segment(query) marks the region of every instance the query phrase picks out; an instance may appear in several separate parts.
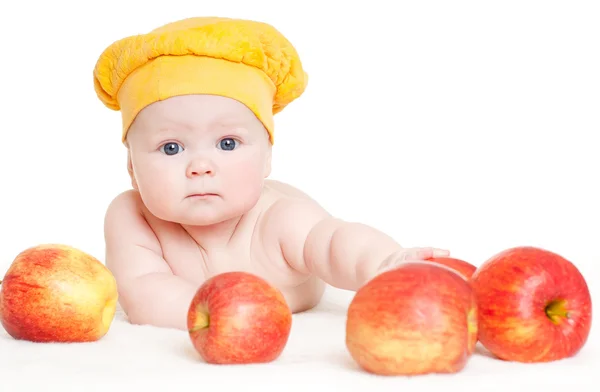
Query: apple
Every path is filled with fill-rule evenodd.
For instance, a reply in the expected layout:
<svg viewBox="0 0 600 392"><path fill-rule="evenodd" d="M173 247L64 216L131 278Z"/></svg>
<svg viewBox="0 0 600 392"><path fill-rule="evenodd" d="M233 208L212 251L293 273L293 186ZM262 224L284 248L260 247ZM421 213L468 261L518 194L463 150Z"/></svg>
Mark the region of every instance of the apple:
<svg viewBox="0 0 600 392"><path fill-rule="evenodd" d="M591 296L584 278L572 262L549 250L528 246L508 248L491 257L479 267L471 279L471 284L478 298L478 317L479 340L485 348L497 357L503 360L528 363L535 362L547 362L561 359L575 355L584 345L590 332L592 317Z"/></svg>
<svg viewBox="0 0 600 392"><path fill-rule="evenodd" d="M454 270L462 275L465 279L469 280L473 274L476 270L476 266L468 262L461 259L450 257L433 257L425 260L428 261L440 264L448 267Z"/></svg>
<svg viewBox="0 0 600 392"><path fill-rule="evenodd" d="M215 275L204 282L195 293L190 305L187 318L187 323L189 335L195 349L207 363L218 364L242 364L271 362L278 358L287 344L292 324L292 312L281 292L262 278L248 272L234 271Z"/></svg>
<svg viewBox="0 0 600 392"><path fill-rule="evenodd" d="M435 373L455 373L463 369L474 350L477 339L477 307L475 295L468 282L458 273L444 266L424 261L420 262L408 262L376 276L359 288L348 307L346 323L346 346L351 356L361 368L371 373L387 376Z"/></svg>
<svg viewBox="0 0 600 392"><path fill-rule="evenodd" d="M113 320L118 298L116 282L111 272L94 257L78 249L62 244L41 244L27 249L18 254L9 267L0 285L0 322L9 335L15 339L36 342L87 342L99 340L107 333Z"/></svg>

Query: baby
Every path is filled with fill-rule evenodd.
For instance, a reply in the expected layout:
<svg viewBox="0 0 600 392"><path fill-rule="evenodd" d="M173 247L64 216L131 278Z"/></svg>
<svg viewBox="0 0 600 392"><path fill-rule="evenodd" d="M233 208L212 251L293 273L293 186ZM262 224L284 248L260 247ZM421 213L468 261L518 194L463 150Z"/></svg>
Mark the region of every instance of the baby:
<svg viewBox="0 0 600 392"><path fill-rule="evenodd" d="M341 289L356 290L371 278L401 262L448 255L449 251L433 248L403 248L389 236L367 225L345 221L331 215L307 194L287 184L269 179L274 131L273 116L302 94L306 87L307 78L295 49L276 29L264 23L224 18L191 18L168 24L147 34L122 39L109 46L100 56L94 72L95 89L99 98L109 108L122 111L122 140L128 151L127 163L133 189L121 193L110 203L105 218L106 264L117 280L121 305L131 323L185 329L188 307L198 287L208 278L227 271L247 271L262 277L281 290L293 312L309 310L320 302L326 283Z"/></svg>

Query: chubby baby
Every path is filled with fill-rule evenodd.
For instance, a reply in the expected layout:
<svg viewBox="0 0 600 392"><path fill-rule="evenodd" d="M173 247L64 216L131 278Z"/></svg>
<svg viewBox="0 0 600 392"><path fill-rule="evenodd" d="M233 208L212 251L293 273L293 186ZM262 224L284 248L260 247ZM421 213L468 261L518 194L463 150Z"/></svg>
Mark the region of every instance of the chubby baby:
<svg viewBox="0 0 600 392"><path fill-rule="evenodd" d="M448 255L449 251L432 247L404 248L391 237L372 227L333 216L308 195L291 185L269 179L274 138L274 116L304 92L308 80L295 49L282 34L266 23L238 19L198 17L173 22L146 34L128 37L113 43L101 54L94 71L95 92L108 108L121 111L122 141L127 149L127 166L133 188L117 195L108 207L105 218L106 265L116 277L121 305L131 323L185 329L189 304L199 286L208 278L227 271L246 271L264 278L282 292L293 312L307 311L319 303L326 284L342 289L357 290L371 278L401 262Z"/></svg>

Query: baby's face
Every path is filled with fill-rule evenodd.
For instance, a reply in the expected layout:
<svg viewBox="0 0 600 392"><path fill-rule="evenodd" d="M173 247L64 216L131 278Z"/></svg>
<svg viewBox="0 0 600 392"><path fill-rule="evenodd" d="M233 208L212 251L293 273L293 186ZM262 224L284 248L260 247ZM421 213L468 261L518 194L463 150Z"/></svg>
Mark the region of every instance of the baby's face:
<svg viewBox="0 0 600 392"><path fill-rule="evenodd" d="M260 122L246 106L232 99L217 96L201 95L192 95L171 98L151 105L141 111L129 131L127 140L135 183L148 210L161 219L188 225L209 225L240 216L254 206L261 195L264 178L270 174L271 148L266 131Z"/></svg>

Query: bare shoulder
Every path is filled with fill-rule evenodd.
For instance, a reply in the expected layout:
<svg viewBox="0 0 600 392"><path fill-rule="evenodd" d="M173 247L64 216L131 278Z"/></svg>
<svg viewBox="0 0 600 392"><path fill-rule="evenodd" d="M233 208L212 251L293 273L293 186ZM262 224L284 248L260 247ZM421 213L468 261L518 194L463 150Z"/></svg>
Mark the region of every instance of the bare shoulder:
<svg viewBox="0 0 600 392"><path fill-rule="evenodd" d="M104 225L104 232L106 248L106 265L112 270L118 272L125 263L131 266L141 261L132 259L133 253L138 253L140 249L162 257L162 252L160 244L154 232L143 215L143 203L138 192L134 190L128 190L117 195L110 203L105 214ZM165 272L168 267L165 262ZM156 266L154 268L163 269Z"/></svg>
<svg viewBox="0 0 600 392"><path fill-rule="evenodd" d="M299 230L303 231L308 227L312 227L316 222L331 216L324 207L306 193L298 188L286 183L273 180L269 180L265 185L271 193L269 202L263 212L263 216L261 224L265 231L265 234L274 235L287 233L290 230Z"/></svg>
<svg viewBox="0 0 600 392"><path fill-rule="evenodd" d="M301 272L306 272L304 262L304 246L309 235L318 223L333 218L318 202L309 197L305 197L296 193L293 187L291 189L292 195L282 195L265 209L261 218L260 227L265 245L273 249L280 249L283 256L290 266Z"/></svg>
<svg viewBox="0 0 600 392"><path fill-rule="evenodd" d="M269 190L279 193L281 196L286 197L306 199L312 199L307 193L292 185L278 180L269 179L265 181L265 187Z"/></svg>

